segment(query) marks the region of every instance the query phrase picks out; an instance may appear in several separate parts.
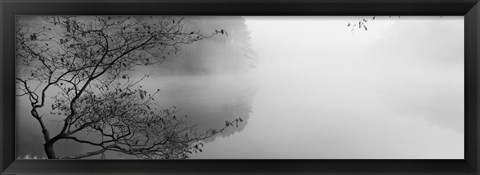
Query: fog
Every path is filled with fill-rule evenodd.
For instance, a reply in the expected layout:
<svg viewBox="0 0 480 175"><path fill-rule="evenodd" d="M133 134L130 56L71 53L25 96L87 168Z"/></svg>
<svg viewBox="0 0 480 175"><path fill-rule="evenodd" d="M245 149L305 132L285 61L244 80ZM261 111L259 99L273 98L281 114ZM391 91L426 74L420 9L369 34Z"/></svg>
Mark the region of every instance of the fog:
<svg viewBox="0 0 480 175"><path fill-rule="evenodd" d="M191 123L202 129L223 127L225 121L240 117L247 119L237 128L231 128L217 137L208 141L203 152L191 155L193 159L390 159L464 159L464 106L463 17L378 17L366 17L368 30L347 27L348 22L357 22L363 18L357 17L190 17L192 28L206 29L225 28L232 32L229 37L208 40L187 46L180 52L159 65L138 68L130 73L133 79L147 73L153 74L141 83L146 90L161 89L156 98L160 107L178 106L182 115L188 115ZM17 103L17 128L17 139L18 155L43 155L42 139L38 125L29 115L28 103L19 99ZM56 145L62 155L86 151L92 148L72 143L63 142ZM108 158L130 158L123 155L109 153ZM53 119L46 122L52 128L59 128Z"/></svg>
<svg viewBox="0 0 480 175"><path fill-rule="evenodd" d="M463 115L463 79L463 17L378 17L373 21L368 18L368 31L357 29L352 31L345 25L362 19L353 17L245 17L251 34L253 47L260 58L254 75L258 89L253 101L253 107L249 122L243 131L227 138L223 138L208 144L204 152L197 155L193 158L260 158L367 159L431 159L444 158L463 159L464 150Z"/></svg>
<svg viewBox="0 0 480 175"><path fill-rule="evenodd" d="M240 117L244 120L236 127L230 127L216 137L226 137L243 130L248 123L252 98L255 93L255 88L253 84L250 71L254 63L253 53L250 49L249 36L243 17L188 17L184 19L186 28L196 31L200 30L208 34L217 29L223 29L229 31L228 36L217 36L188 45L184 45L180 51L158 64L147 66L139 66L127 73L131 79L137 80L145 78L140 85L149 92L155 92L159 88L159 92L154 98L160 108L167 108L175 105L179 109L177 116L188 116L189 125L195 125L199 131L214 128L221 128L225 125L225 121L231 121ZM45 156L43 148L43 138L40 127L35 119L31 118L30 111L31 107L27 99L19 97L17 101L17 135L18 157L33 156L41 157ZM58 155L75 155L82 152L95 150L95 148L84 144L80 144L70 141L60 141L54 145ZM51 133L57 133L62 129L61 117L45 117L44 121ZM42 26L41 17L34 16L20 17L20 23L26 25L33 30ZM58 89L47 91L46 107L53 103L50 98L57 93ZM107 152L107 158L136 158L122 154ZM79 137L83 139L97 139L96 135L82 132ZM43 115L48 116L50 107L40 111ZM214 141L215 137L207 140L208 143ZM142 77L149 73L149 77Z"/></svg>

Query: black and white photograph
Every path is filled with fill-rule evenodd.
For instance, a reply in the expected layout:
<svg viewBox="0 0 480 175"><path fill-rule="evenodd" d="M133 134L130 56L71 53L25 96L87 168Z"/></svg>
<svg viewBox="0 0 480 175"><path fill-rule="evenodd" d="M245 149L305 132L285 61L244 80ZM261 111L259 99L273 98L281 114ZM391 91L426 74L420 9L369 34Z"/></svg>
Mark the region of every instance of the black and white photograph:
<svg viewBox="0 0 480 175"><path fill-rule="evenodd" d="M465 138L464 69L464 16L105 16L55 16L19 15L15 18L16 154L18 159L293 159L464 159Z"/></svg>

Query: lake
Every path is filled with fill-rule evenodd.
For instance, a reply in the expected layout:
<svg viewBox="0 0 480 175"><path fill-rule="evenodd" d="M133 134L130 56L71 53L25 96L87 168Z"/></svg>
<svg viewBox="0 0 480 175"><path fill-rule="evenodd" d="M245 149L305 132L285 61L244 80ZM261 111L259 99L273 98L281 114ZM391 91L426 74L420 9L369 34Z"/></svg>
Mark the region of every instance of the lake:
<svg viewBox="0 0 480 175"><path fill-rule="evenodd" d="M359 19L351 17L245 17L250 34L252 47L258 56L255 66L247 71L220 71L215 73L194 75L154 73L142 82L143 87L150 91L161 90L155 98L160 107L178 106L180 115L187 115L191 124L196 124L200 129L221 128L228 121L240 117L246 120L237 127L231 127L222 134L207 142L202 152L190 155L192 159L463 159L464 152L463 109L464 105L463 28L463 17L408 17L396 18L380 17L369 24L369 31L359 30L353 31L346 27L347 22ZM42 154L42 149L32 145L42 143L38 128L25 107L19 107L18 128L30 128L18 131L19 153ZM67 143L59 143L57 147L70 147L62 153L82 151L90 148ZM130 158L112 152L108 158ZM48 121L49 127L58 127L58 122ZM20 101L18 106L26 106L25 101Z"/></svg>

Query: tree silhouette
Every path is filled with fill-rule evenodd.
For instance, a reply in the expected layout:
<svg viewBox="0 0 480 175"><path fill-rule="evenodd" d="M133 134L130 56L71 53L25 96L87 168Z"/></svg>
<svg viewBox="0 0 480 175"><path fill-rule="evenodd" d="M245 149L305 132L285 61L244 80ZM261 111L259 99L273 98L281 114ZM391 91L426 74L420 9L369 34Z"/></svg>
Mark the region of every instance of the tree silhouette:
<svg viewBox="0 0 480 175"><path fill-rule="evenodd" d="M141 82L148 74L136 79L130 77L128 73L138 67L160 63L170 55L177 53L182 45L188 44L226 33L212 31L210 35L196 31L190 31L185 26L183 18L170 16L48 16L37 19L35 24L21 23L22 17L17 18L16 42L17 72L17 96L27 97L31 106L30 115L38 122L43 135L45 152L48 159L67 158L75 159L99 155L104 158L107 151L119 152L139 158L160 159L174 159L187 158L189 154L202 150L203 140L210 138L241 121L237 119L230 121L222 128L199 131L187 123L187 116L177 116L178 107L157 108L154 97L158 91L151 93L142 88ZM70 140L95 147L93 151L60 157L55 154L54 144L61 140ZM61 130L56 134L44 124L44 119L52 117L61 117ZM91 133L97 137L83 138L79 137L79 133ZM47 102L50 97L51 103Z"/></svg>
<svg viewBox="0 0 480 175"><path fill-rule="evenodd" d="M370 19L367 19L367 17L362 17L361 19L355 22L348 22L346 26L350 28L352 32L358 27L358 29L362 29L366 31L368 31L367 24ZM374 17L371 17L371 20L375 20L376 16L372 16Z"/></svg>

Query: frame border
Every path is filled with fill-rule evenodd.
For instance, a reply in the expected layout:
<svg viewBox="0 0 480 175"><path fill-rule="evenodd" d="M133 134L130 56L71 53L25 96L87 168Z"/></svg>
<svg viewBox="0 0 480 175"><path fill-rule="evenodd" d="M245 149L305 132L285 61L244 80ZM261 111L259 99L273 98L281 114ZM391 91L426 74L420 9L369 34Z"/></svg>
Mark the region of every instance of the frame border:
<svg viewBox="0 0 480 175"><path fill-rule="evenodd" d="M480 97L478 84L479 80L480 36L480 5L479 0L296 0L231 0L227 1L217 0L142 0L138 1L130 0L105 0L101 1L85 0L70 0L66 1L56 0L0 0L1 52L0 68L0 174L160 174L276 174L281 173L294 174L369 174L373 173L394 174L480 174L480 159L479 130L480 123L478 112ZM15 46L14 29L15 15L108 15L253 15L257 16L274 15L280 16L321 15L329 16L334 15L342 16L355 15L418 15L422 16L437 15L447 16L452 15L464 16L465 92L465 155L464 160L452 160L364 159L278 160L97 160L16 160L15 149L15 65Z"/></svg>

